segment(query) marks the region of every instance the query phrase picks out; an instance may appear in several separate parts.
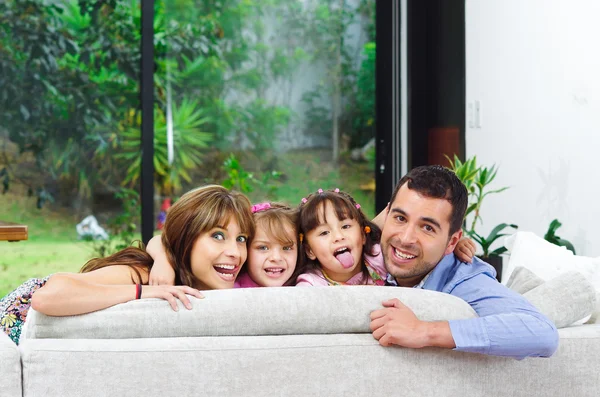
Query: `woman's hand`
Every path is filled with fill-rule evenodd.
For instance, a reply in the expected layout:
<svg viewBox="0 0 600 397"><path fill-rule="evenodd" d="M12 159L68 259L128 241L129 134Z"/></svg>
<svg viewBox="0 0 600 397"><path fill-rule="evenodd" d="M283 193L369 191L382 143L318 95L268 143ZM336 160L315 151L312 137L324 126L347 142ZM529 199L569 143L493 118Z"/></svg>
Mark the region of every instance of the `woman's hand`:
<svg viewBox="0 0 600 397"><path fill-rule="evenodd" d="M149 285L143 285L142 288L141 299L150 298L160 298L168 301L174 311L179 311L177 300L181 301L188 310L192 309L191 303L187 295L194 296L200 299L204 298L203 294L196 289L186 286L175 286L157 285L153 286Z"/></svg>
<svg viewBox="0 0 600 397"><path fill-rule="evenodd" d="M463 237L457 244L454 250L454 254L460 261L468 263L472 263L472 260L475 254L477 248L474 241L467 237Z"/></svg>

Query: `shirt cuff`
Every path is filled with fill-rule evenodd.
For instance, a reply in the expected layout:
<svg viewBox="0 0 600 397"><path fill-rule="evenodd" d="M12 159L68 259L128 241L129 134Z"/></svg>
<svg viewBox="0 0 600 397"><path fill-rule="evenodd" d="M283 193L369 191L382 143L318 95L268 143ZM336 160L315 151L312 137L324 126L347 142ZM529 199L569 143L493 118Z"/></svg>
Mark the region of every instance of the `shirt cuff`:
<svg viewBox="0 0 600 397"><path fill-rule="evenodd" d="M450 330L456 346L454 350L458 351L479 353L488 354L490 347L490 341L487 330L483 321L479 318L474 319L456 320L449 320Z"/></svg>

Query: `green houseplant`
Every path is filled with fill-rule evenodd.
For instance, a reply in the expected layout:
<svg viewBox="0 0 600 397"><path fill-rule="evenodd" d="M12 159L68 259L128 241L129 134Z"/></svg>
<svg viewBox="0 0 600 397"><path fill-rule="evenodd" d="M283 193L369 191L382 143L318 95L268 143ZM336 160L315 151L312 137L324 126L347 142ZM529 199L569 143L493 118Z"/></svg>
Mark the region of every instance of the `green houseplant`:
<svg viewBox="0 0 600 397"><path fill-rule="evenodd" d="M481 259L493 266L496 270L497 274L497 279L500 280L502 275L502 259L501 255L507 250L502 246L492 250L492 247L500 238L508 235L508 233L502 233L507 229L517 229L518 225L506 223L501 223L494 227L488 236L484 236L476 231L477 222L482 223L481 211L481 207L484 200L488 195L503 192L507 187L491 190L489 186L495 179L498 169L495 164L490 167L478 166L476 155L462 162L455 154L453 159L447 158L450 164L450 167L467 188L469 196L469 201L465 217L465 221L463 226L464 234L474 240L480 246L482 251L480 255Z"/></svg>
<svg viewBox="0 0 600 397"><path fill-rule="evenodd" d="M575 248L571 242L556 235L556 230L563 225L558 219L554 219L550 224L546 233L544 236L544 239L556 245L565 247L569 250L573 252L574 256L576 254Z"/></svg>

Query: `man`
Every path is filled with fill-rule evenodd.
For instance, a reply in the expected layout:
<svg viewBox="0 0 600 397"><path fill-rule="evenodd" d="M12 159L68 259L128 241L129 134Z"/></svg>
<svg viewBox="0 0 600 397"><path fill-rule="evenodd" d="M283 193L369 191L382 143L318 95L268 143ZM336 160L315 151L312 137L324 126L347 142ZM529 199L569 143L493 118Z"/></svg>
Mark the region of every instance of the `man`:
<svg viewBox="0 0 600 397"><path fill-rule="evenodd" d="M519 358L531 356L548 357L556 351L558 344L558 334L554 325L524 298L496 281L494 268L474 257L472 264L461 262L454 257L453 250L462 236L461 227L467 206L468 194L465 187L452 171L440 166L425 166L413 169L399 181L392 195L382 231L381 245L388 273L388 285L419 288L444 292L459 297L469 303L480 317L471 319L433 322L420 321L409 308L396 299L383 302L384 308L371 313L371 328L373 335L383 346L396 345L415 348L434 346L464 351Z"/></svg>

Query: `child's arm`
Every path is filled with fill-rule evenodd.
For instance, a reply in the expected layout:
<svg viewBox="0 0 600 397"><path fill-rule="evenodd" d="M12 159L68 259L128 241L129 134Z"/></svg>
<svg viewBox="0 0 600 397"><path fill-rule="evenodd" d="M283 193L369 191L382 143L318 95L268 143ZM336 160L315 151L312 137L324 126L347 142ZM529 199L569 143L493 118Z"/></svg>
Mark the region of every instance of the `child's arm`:
<svg viewBox="0 0 600 397"><path fill-rule="evenodd" d="M463 237L457 244L454 251L454 255L462 262L471 263L477 249L474 241L467 237Z"/></svg>
<svg viewBox="0 0 600 397"><path fill-rule="evenodd" d="M383 228L387 215L389 207L389 202L388 205L378 214L376 216L372 221L375 225L379 227L380 230L383 230Z"/></svg>
<svg viewBox="0 0 600 397"><path fill-rule="evenodd" d="M160 236L154 236L148 243L146 250L149 255L154 259L154 263L151 269L149 277L149 285L175 285L175 273L166 255Z"/></svg>

